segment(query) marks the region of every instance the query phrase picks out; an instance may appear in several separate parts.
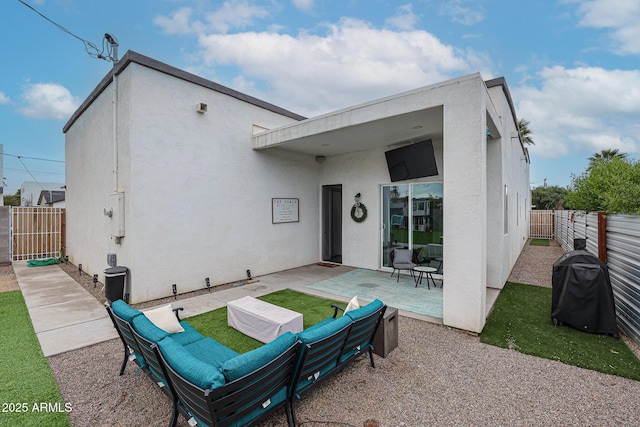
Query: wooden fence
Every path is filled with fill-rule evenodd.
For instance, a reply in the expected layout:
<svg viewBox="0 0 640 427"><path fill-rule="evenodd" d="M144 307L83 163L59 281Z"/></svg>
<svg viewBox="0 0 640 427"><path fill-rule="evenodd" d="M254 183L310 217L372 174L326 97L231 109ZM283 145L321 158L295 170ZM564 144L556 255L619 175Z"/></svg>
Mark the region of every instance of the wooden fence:
<svg viewBox="0 0 640 427"><path fill-rule="evenodd" d="M530 218L530 237L535 238L540 238L553 239L555 235L554 230L554 210L532 210Z"/></svg>
<svg viewBox="0 0 640 427"><path fill-rule="evenodd" d="M66 244L65 209L49 207L12 207L12 257L14 261L51 257L58 257L65 248Z"/></svg>

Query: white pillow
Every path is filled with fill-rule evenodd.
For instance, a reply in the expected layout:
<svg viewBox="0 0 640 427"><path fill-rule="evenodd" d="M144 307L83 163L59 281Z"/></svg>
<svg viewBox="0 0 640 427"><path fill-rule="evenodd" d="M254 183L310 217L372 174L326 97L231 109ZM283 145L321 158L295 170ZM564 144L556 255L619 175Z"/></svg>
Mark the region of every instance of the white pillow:
<svg viewBox="0 0 640 427"><path fill-rule="evenodd" d="M180 324L172 309L171 303L154 309L147 310L143 310L143 312L151 322L159 328L169 333L175 333L184 332L184 328Z"/></svg>
<svg viewBox="0 0 640 427"><path fill-rule="evenodd" d="M353 310L361 308L360 307L360 306L357 299L357 296L354 296L350 301L344 311L344 315L345 314L349 311Z"/></svg>

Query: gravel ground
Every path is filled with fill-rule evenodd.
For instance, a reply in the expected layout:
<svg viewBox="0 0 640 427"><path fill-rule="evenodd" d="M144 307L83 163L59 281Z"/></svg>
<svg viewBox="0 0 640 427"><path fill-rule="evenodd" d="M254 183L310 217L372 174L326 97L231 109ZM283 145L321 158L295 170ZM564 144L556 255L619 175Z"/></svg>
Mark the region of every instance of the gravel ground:
<svg viewBox="0 0 640 427"><path fill-rule="evenodd" d="M451 328L399 316L399 346L385 358L375 356L376 368L371 368L366 357L360 359L302 399L297 406L298 419L303 426L365 426L495 425L522 426L544 425L587 426L640 425L637 399L640 394L640 382L590 371L480 343L478 337ZM135 372L135 366L130 363L123 376L117 376L123 355L121 341L112 341L51 357L49 361L65 402L73 404L70 420L74 426L159 426L168 424L171 412L169 399L143 374ZM527 246L512 272L511 281L551 286L547 279L540 282L541 276L550 276L551 265L563 252L550 252L559 249ZM262 423L263 426L286 426L284 414L280 411ZM89 291L94 285L86 274L79 276L76 269L75 274ZM178 426L189 426L180 416Z"/></svg>

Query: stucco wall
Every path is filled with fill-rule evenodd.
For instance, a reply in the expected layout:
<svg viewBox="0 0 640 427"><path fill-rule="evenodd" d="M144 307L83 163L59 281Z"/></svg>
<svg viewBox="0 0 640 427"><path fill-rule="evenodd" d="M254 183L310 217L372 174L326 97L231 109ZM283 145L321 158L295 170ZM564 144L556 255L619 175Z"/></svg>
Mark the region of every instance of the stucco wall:
<svg viewBox="0 0 640 427"><path fill-rule="evenodd" d="M502 184L498 187L497 182L488 191L494 195L489 197L488 210L489 221L499 220L499 225L495 227L489 227L490 234L488 244L488 286L502 289L527 239L529 230L528 213L530 201L529 167L517 134L517 129L502 87L493 87L488 90L492 104L500 118L501 133L502 137L488 144L494 145L494 149L488 157L488 175L495 174ZM504 233L504 188L506 184L508 191L508 232ZM491 167L492 162L499 162L500 167L497 171ZM491 159L494 154L496 159ZM495 150L496 145L499 149Z"/></svg>
<svg viewBox="0 0 640 427"><path fill-rule="evenodd" d="M65 172L67 185L65 195L66 212L67 244L66 252L71 262L75 264L83 263L83 270L91 274L99 273L102 278L102 271L107 267L106 254L111 250L109 221L103 214L103 209L109 205L109 195L112 190L112 144L113 136L112 103L111 91L105 91L97 98L92 105L75 123L65 136Z"/></svg>
<svg viewBox="0 0 640 427"><path fill-rule="evenodd" d="M382 223L381 214L381 186L386 185L394 185L390 180L384 152L395 147L389 147L385 149L364 151L344 155L328 157L321 167L321 185L342 184L342 224L343 228L342 241L343 264L356 267L376 270L380 268ZM402 184L424 182L442 182L442 141L433 141L434 152L440 175L422 179L397 183ZM363 222L357 223L351 219L351 209L355 202L356 193L361 193L361 201L367 208L367 219Z"/></svg>
<svg viewBox="0 0 640 427"><path fill-rule="evenodd" d="M130 64L118 78L119 94L119 190L125 193L125 236L118 245L111 236L111 220L103 215L103 208L114 207L108 197L114 191L112 173L111 90L105 90L67 133L68 176L68 211L77 211L69 217L68 238L71 259L82 264L87 272L103 274L107 252L116 252L119 264L130 268L132 302L170 295L173 282L183 292L204 287L204 278L209 277L213 285L245 278L247 268L256 276L318 261L318 166L313 157L281 152L255 152L250 147L253 124L269 128L289 123L292 119L136 64ZM300 199L300 221L296 223L271 224L271 197L295 197ZM208 103L208 113L196 113L196 103Z"/></svg>

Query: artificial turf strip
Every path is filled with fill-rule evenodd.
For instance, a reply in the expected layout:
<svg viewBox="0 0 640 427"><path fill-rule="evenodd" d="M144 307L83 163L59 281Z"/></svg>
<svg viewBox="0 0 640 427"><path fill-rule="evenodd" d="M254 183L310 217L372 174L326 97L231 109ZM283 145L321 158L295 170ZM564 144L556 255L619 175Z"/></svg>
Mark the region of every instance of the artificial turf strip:
<svg viewBox="0 0 640 427"><path fill-rule="evenodd" d="M247 336L227 325L227 306L212 311L191 317L187 319L188 323L203 335L211 337L217 341L241 354L247 352L263 345L263 343ZM344 307L347 304L331 300L327 300L286 289L257 298L259 299L303 314L303 325L305 329L333 315L333 309L330 305L335 303Z"/></svg>
<svg viewBox="0 0 640 427"><path fill-rule="evenodd" d="M72 410L73 402L63 402L47 359L43 355L32 325L21 291L0 292L0 362L0 404L0 425L13 426L71 426L66 410Z"/></svg>
<svg viewBox="0 0 640 427"><path fill-rule="evenodd" d="M548 239L535 238L530 241L530 245L533 246L549 246L549 239Z"/></svg>
<svg viewBox="0 0 640 427"><path fill-rule="evenodd" d="M640 360L631 352L622 339L579 331L567 326L554 326L550 316L552 293L551 288L508 282L500 294L480 336L481 342L505 348L509 348L522 353L558 361L580 367L636 380L640 380Z"/></svg>

